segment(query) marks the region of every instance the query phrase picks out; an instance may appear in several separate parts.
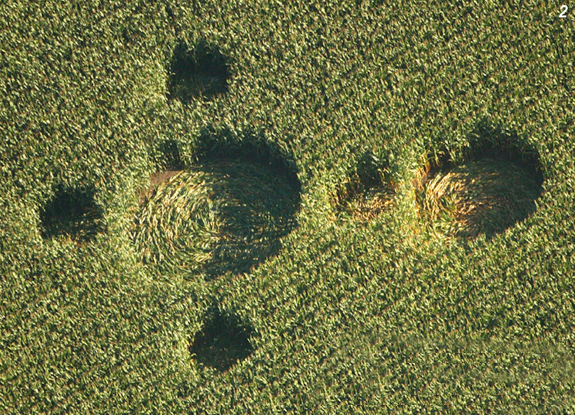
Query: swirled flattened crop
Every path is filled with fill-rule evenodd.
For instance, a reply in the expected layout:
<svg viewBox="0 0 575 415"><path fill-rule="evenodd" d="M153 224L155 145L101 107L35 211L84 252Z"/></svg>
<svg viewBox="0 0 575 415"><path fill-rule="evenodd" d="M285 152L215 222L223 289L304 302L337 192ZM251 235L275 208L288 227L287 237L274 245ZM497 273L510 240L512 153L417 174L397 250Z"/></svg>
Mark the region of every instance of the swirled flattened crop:
<svg viewBox="0 0 575 415"><path fill-rule="evenodd" d="M166 182L160 185L143 206L137 219L134 239L146 263L155 265L162 272L173 272L190 277L201 274L208 279L229 271L236 273L245 272L279 250L279 238L287 234L295 225L294 217L300 197L285 180L262 166L247 162L225 160L207 163L179 173Z"/></svg>

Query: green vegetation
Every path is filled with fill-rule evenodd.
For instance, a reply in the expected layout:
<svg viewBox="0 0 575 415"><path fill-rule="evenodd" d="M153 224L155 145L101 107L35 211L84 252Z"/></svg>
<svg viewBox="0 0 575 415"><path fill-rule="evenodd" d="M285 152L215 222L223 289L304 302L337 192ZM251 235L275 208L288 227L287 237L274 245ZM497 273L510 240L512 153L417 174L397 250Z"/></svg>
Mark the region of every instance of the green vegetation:
<svg viewBox="0 0 575 415"><path fill-rule="evenodd" d="M538 2L361 2L177 1L42 2L8 0L0 8L0 414L63 413L199 413L216 414L283 413L367 414L378 413L575 413L575 268L574 13L559 19L560 6Z"/></svg>

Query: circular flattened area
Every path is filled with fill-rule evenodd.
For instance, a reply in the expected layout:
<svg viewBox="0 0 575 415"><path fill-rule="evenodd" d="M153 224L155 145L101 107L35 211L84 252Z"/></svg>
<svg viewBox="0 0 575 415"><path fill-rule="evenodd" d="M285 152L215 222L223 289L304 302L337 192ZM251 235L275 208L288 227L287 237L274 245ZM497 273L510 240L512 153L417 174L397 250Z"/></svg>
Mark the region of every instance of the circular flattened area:
<svg viewBox="0 0 575 415"><path fill-rule="evenodd" d="M170 97L179 98L182 102L187 103L194 98L202 97L210 99L227 92L230 75L226 57L220 52L218 48L203 41L201 41L193 48L188 47L187 43L181 43L177 45L174 51L170 67L170 74L168 88Z"/></svg>
<svg viewBox="0 0 575 415"><path fill-rule="evenodd" d="M254 351L249 340L252 334L252 329L241 324L232 316L224 316L217 311L205 324L202 330L195 337L189 348L191 354L200 367L211 367L220 372L225 372L237 362L246 358Z"/></svg>
<svg viewBox="0 0 575 415"><path fill-rule="evenodd" d="M60 186L56 190L54 195L46 204L40 212L40 220L42 227L41 234L44 239L50 239L62 235L67 236L77 242L87 242L93 239L95 235L103 230L104 226L102 218L103 214L101 209L97 206L94 200L95 189L92 187L66 187Z"/></svg>
<svg viewBox="0 0 575 415"><path fill-rule="evenodd" d="M295 214L299 205L299 193L282 177L267 168L255 163L231 160L221 160L204 163L189 170L180 172L157 188L155 192L144 204L136 223L135 241L140 248L147 263L155 264L163 272L174 272L186 276L203 275L207 280L229 271L236 273L245 272L268 257L277 253L280 246L279 238L289 233L295 225Z"/></svg>
<svg viewBox="0 0 575 415"><path fill-rule="evenodd" d="M337 191L335 198L335 203L336 207L340 212L344 211L351 215L352 217L361 221L368 221L378 216L379 214L392 205L395 189L386 176L388 171L388 162L378 160L380 159L371 153L366 153L360 161L356 170L348 179Z"/></svg>
<svg viewBox="0 0 575 415"><path fill-rule="evenodd" d="M448 233L458 237L472 238L484 233L488 238L494 236L524 219L536 209L535 200L540 196L541 184L537 176L532 170L518 162L487 157L466 162L450 169L440 170L424 184L422 207L432 221Z"/></svg>

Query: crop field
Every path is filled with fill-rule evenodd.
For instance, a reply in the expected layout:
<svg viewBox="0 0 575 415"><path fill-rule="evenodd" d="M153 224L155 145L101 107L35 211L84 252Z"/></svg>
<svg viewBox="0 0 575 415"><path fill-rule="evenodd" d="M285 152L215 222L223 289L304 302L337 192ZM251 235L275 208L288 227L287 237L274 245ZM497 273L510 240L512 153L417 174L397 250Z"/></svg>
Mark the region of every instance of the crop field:
<svg viewBox="0 0 575 415"><path fill-rule="evenodd" d="M575 414L575 3L527 1L231 1L0 1L0 414L399 414L428 413Z"/></svg>

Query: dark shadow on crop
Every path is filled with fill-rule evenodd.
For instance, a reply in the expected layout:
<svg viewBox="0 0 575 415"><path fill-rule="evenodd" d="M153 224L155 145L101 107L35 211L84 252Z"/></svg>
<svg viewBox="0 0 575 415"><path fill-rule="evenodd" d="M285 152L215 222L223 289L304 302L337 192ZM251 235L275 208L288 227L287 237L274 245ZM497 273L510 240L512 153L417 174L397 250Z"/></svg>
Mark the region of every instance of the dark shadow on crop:
<svg viewBox="0 0 575 415"><path fill-rule="evenodd" d="M198 163L210 162L216 160L240 160L260 165L284 180L299 194L301 190L301 184L298 177L298 169L293 155L287 153L276 144L268 139L263 133L249 132L240 137L228 130L219 131L207 129L201 133L194 149L195 159Z"/></svg>
<svg viewBox="0 0 575 415"><path fill-rule="evenodd" d="M371 152L366 152L359 161L356 170L352 173L348 179L337 191L334 202L338 211L344 211L351 215L356 219L368 221L374 218L387 208L391 206L393 197L395 190L387 178L388 168L388 164L387 160L382 160Z"/></svg>
<svg viewBox="0 0 575 415"><path fill-rule="evenodd" d="M241 323L238 319L233 316L224 315L218 310L211 312L211 315L205 323L203 328L195 337L189 348L191 355L200 367L210 367L215 369L220 372L225 372L237 362L246 358L254 351L249 340L252 335L252 329Z"/></svg>
<svg viewBox="0 0 575 415"><path fill-rule="evenodd" d="M96 234L104 230L104 227L102 219L103 213L100 207L98 207L94 201L95 187L69 187L59 186L54 195L46 204L40 212L40 219L42 227L41 233L43 238L48 239L61 235L66 235L78 242L87 242L93 239Z"/></svg>
<svg viewBox="0 0 575 415"><path fill-rule="evenodd" d="M289 233L296 225L294 216L299 207L299 195L282 179L276 176L273 171L249 162L220 161L204 164L199 169L216 179L212 182L211 189L222 225L218 242L214 244L211 257L204 267L208 280L229 271L236 273L246 272L269 257L277 255L281 246L279 239Z"/></svg>
<svg viewBox="0 0 575 415"><path fill-rule="evenodd" d="M158 169L150 175L150 186L145 188L139 189L138 194L139 205L142 206L153 194L153 192L158 186L167 181L177 174L183 171L185 167L180 155L180 149L178 141L173 139L167 139L156 144L157 148L157 158L154 160Z"/></svg>
<svg viewBox="0 0 575 415"><path fill-rule="evenodd" d="M195 98L201 98L210 99L227 92L230 73L227 59L215 46L200 40L194 47L190 48L185 42L181 42L175 47L169 71L169 82L168 87L169 97L178 99L186 103Z"/></svg>
<svg viewBox="0 0 575 415"><path fill-rule="evenodd" d="M181 158L180 154L180 150L178 146L178 142L175 140L167 140L159 143L159 150L163 157L161 161L167 170L180 170L184 168L184 165Z"/></svg>
<svg viewBox="0 0 575 415"><path fill-rule="evenodd" d="M447 233L459 238L474 238L483 234L489 239L531 215L536 209L536 200L540 197L543 180L541 169L536 151L523 144L515 133L506 131L492 126L486 122L481 122L471 133L469 137L470 147L456 155L453 159L447 157L423 170L421 182L417 183L420 211L434 224Z"/></svg>

